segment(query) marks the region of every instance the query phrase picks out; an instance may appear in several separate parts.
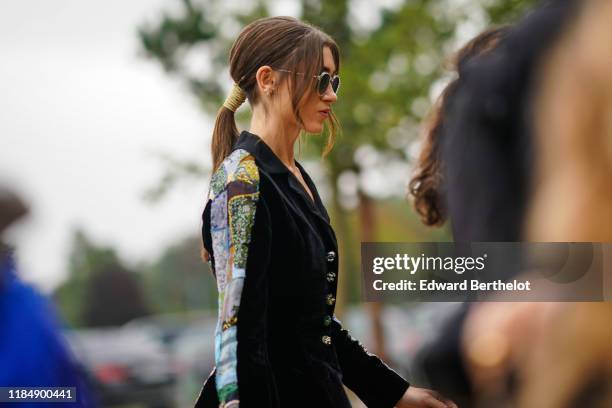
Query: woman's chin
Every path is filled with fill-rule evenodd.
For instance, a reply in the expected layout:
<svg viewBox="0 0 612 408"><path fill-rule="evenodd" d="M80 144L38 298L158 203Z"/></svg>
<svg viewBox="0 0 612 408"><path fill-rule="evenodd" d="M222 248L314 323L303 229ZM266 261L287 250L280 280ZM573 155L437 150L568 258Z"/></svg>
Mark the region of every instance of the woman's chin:
<svg viewBox="0 0 612 408"><path fill-rule="evenodd" d="M312 123L314 124L309 124L306 126L304 126L304 130L306 133L313 134L318 134L322 132L324 128L323 123Z"/></svg>

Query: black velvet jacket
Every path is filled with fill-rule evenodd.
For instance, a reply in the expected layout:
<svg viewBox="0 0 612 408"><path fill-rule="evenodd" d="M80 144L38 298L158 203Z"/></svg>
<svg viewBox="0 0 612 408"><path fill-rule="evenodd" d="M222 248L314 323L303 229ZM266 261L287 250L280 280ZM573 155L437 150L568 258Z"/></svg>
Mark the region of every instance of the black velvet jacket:
<svg viewBox="0 0 612 408"><path fill-rule="evenodd" d="M338 263L337 241L326 211L311 179L300 164L295 162L314 197L314 202L297 179L259 137L243 131L231 154L212 178L210 196L203 215L203 244L211 255L219 292L219 318L215 340L216 368L203 386L196 407L302 407L351 407L342 383L357 394L368 407L392 408L408 387L408 383L355 340L334 316Z"/></svg>

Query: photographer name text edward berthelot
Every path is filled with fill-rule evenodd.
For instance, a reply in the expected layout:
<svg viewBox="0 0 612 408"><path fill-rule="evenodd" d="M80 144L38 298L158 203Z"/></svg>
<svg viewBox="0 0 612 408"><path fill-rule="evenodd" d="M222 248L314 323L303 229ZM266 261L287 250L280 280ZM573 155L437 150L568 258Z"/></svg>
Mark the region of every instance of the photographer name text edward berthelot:
<svg viewBox="0 0 612 408"><path fill-rule="evenodd" d="M431 292L454 291L531 291L531 282L528 280L523 281L515 280L508 282L498 280L490 282L484 282L474 279L457 282L443 282L434 280L422 279L417 282L405 279L394 282L387 282L379 279L373 281L373 289L377 291L422 291Z"/></svg>

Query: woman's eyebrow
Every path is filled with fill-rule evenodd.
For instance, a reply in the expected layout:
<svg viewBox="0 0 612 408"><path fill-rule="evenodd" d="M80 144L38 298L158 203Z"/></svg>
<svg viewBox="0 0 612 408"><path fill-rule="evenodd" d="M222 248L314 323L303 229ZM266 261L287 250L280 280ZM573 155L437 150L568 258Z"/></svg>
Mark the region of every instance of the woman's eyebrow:
<svg viewBox="0 0 612 408"><path fill-rule="evenodd" d="M329 73L332 73L333 72L332 69L328 68L330 67L324 66L323 67L323 71L325 71Z"/></svg>

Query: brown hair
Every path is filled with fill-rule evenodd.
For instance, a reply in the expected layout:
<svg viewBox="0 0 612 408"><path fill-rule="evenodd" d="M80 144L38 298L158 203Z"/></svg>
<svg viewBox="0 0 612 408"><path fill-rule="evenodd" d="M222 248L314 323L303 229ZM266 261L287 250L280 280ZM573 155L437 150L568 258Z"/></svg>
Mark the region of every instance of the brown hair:
<svg viewBox="0 0 612 408"><path fill-rule="evenodd" d="M330 47L337 69L339 71L339 50L333 39L318 28L291 17L270 17L256 20L245 27L232 46L229 60L230 74L235 83L244 91L251 105L257 104L259 96L257 91L255 75L259 67L267 65L273 68L286 70L291 72L278 71L282 81L290 77L289 87L292 97L293 111L298 123L302 123L299 112L310 93L314 91L313 77L319 74L323 67L323 47ZM224 159L229 155L238 136L238 132L234 117L234 112L222 105L217 114L212 141L212 151L213 169L216 170ZM328 153L332 146L339 126L336 116L331 112L328 122L329 135L324 154Z"/></svg>
<svg viewBox="0 0 612 408"><path fill-rule="evenodd" d="M409 194L414 197L414 206L423 223L429 226L440 226L446 221L447 215L445 206L443 202L441 189L442 179L442 163L439 156L440 152L440 136L443 126L448 102L454 94L460 80L459 71L472 58L489 52L496 47L503 33L507 30L506 26L487 29L471 40L452 56L448 63L448 69L459 75L447 85L429 113L424 126L424 144L416 165L416 171L409 183Z"/></svg>

